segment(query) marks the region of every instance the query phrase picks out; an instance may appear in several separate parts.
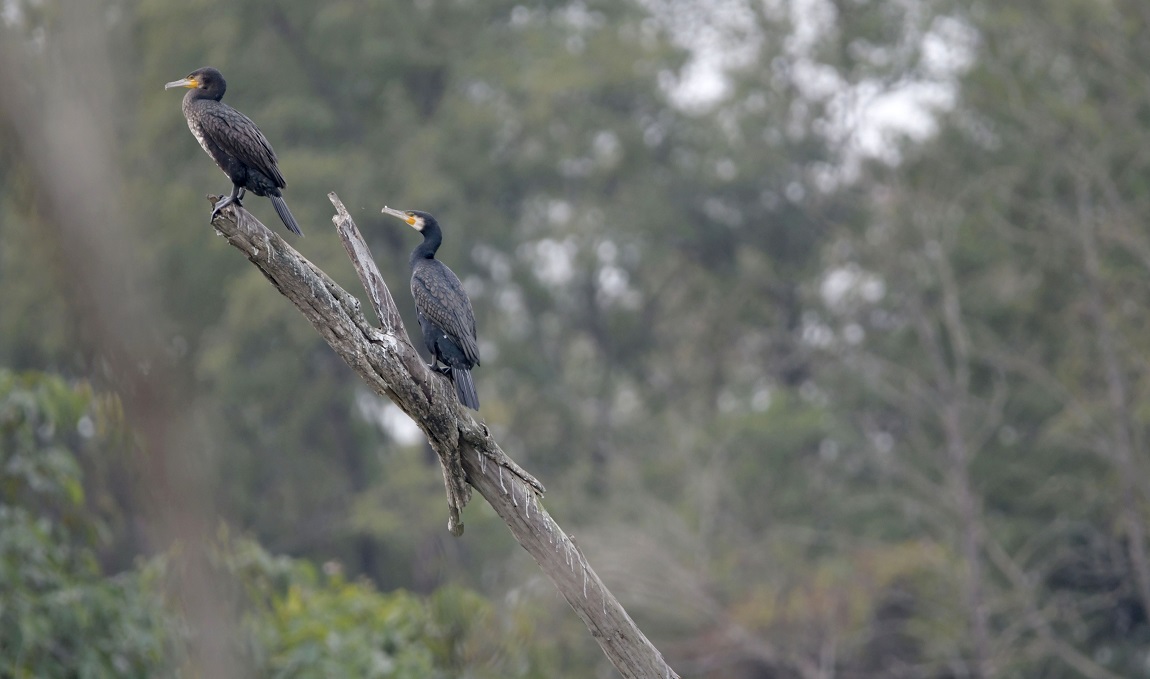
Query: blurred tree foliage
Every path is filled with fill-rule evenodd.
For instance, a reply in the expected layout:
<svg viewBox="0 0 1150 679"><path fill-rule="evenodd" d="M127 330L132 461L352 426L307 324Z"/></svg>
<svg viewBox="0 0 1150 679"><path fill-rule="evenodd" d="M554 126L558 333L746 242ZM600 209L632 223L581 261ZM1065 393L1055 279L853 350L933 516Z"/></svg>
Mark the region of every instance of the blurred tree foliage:
<svg viewBox="0 0 1150 679"><path fill-rule="evenodd" d="M956 3L951 15L934 19L934 31L955 36L964 49L939 56L968 62L929 142L904 146L899 165L872 167L873 217L866 229L829 247L824 293L833 274L855 289L826 295L827 350L836 356L830 376L839 410L863 437L839 451L884 491L906 526L931 534L955 553L956 606L968 629L933 651L974 676L1145 676L1150 626L1150 568L1147 551L1146 344L1146 191L1150 168L1143 156L1150 91L1140 73L1150 61L1150 52L1134 27L1147 19L1146 6L1136 2L1096 3L1071 1L1052 3ZM866 299L868 284L886 292Z"/></svg>
<svg viewBox="0 0 1150 679"><path fill-rule="evenodd" d="M0 371L0 632L0 675L15 677L114 677L180 676L187 631L180 618L181 605L166 598L163 581L174 566L170 555L160 555L109 577L96 556L108 537L108 522L99 517L100 487L82 469L115 452L120 426L116 400L50 375ZM308 562L273 556L253 541L231 537L223 530L214 548L215 586L234 589L244 624L240 644L257 676L288 677L538 677L538 667L554 666L545 652L523 643L529 620L519 608L498 617L491 603L473 591L449 585L427 598L401 591L380 594L368 581L348 581L332 563L321 574Z"/></svg>
<svg viewBox="0 0 1150 679"><path fill-rule="evenodd" d="M1139 0L994 3L898 0L423 2L100 1L117 73L119 170L144 238L135 258L158 275L171 326L158 328L199 403L196 415L212 433L218 507L227 522L259 540L223 550L261 603L253 657L272 674L356 674L378 669L526 677L544 665L587 676L606 662L484 506L472 506L461 541L443 531L441 484L431 460L262 278L210 233L204 194L228 188L186 131L177 96L161 85L207 63L221 68L231 85L226 100L255 119L279 151L290 205L308 234L298 248L352 290L356 283L328 223L327 191L337 190L364 230L403 309L407 255L419 237L377 215L382 204L434 212L447 232L441 255L461 276L476 306L484 363L476 374L486 421L511 453L549 486L548 504L675 666L689 675L723 677L1144 676L1150 647L1145 336L1150 198L1147 10ZM43 226L37 188L17 143L21 131L0 126L0 365L101 381L101 365L71 317ZM58 514L51 569L110 597L100 564L146 579L133 526L130 479L112 456L89 454L55 471L56 494L10 496L32 523L2 539L44 540L36 502L89 507L105 526L96 540ZM117 645L125 662L158 663L174 637L166 620L138 596L85 635L138 629ZM926 133L874 142L875 124L859 113L892 92L933 102ZM3 36L50 55L59 3L9 2ZM683 87L699 54L721 57L722 90L705 101ZM328 564L345 578L267 552ZM272 214L258 199L247 206L263 219ZM391 636L363 638L377 624Z"/></svg>
<svg viewBox="0 0 1150 679"><path fill-rule="evenodd" d="M16 677L111 676L148 676L166 661L171 631L146 583L146 572L125 573L111 578L104 577L96 554L107 525L92 514L101 501L95 484L86 489L79 450L99 451L97 440L115 439L108 430L114 425L115 400L94 398L89 387L74 387L57 377L0 371L0 650L0 675Z"/></svg>

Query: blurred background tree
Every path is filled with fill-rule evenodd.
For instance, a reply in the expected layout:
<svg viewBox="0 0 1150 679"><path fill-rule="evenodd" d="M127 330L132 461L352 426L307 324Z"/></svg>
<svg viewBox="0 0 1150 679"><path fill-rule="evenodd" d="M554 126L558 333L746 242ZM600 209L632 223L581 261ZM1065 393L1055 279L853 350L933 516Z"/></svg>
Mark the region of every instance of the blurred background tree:
<svg viewBox="0 0 1150 679"><path fill-rule="evenodd" d="M351 289L355 278L328 224L327 191L336 190L355 214L404 310L407 255L419 237L378 215L383 205L434 212L447 231L441 255L462 278L476 307L484 364L476 374L486 421L513 456L549 486L548 503L655 642L684 675L714 677L1146 676L1150 643L1147 537L1146 360L1148 160L1147 10L1137 0L998 3L888 0L445 2L100 2L98 31L112 71L109 169L122 176L135 242L119 244L150 273L168 318L156 331L195 408L188 416L207 436L214 518L245 535L220 563L261 563L251 666L289 676L392 667L457 676L611 675L593 642L485 507L472 505L462 540L443 531L439 469L398 412L366 391L297 314L210 232L204 195L228 187L187 133L176 96L161 85L205 64L221 68L230 85L226 101L254 118L278 150L292 208L307 234L298 249ZM180 665L179 632L160 601L107 593L168 566L144 543L126 436L70 446L57 495L5 491L5 511L55 517L35 533L61 554L6 560L8 583L26 583L37 568L92 589L91 613L122 622L99 626L2 608L3 625L48 618L41 634L92 636L144 673ZM0 118L0 367L38 372L63 401L116 386L61 281L66 273L46 236L45 194L30 166L17 118ZM3 41L64 77L73 70L55 51L67 3L11 1L3 5ZM339 671L323 662L327 631L358 643ZM75 528L47 498L97 515L99 528ZM34 465L55 464L42 443L1 451Z"/></svg>

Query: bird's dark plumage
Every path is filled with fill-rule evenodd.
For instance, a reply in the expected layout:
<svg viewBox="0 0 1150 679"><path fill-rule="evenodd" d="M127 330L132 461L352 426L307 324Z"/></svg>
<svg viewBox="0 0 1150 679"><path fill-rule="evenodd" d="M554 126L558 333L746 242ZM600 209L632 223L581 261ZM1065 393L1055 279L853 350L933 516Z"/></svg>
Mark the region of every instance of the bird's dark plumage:
<svg viewBox="0 0 1150 679"><path fill-rule="evenodd" d="M400 211L385 207L383 212L398 217L422 233L424 240L411 254L411 288L425 345L432 356L430 367L450 376L456 388L457 396L462 404L475 410L479 410L479 401L470 370L480 364L473 308L458 277L444 264L433 257L442 242L442 231L436 219L428 213L417 211ZM448 368L444 369L437 368L441 361Z"/></svg>
<svg viewBox="0 0 1150 679"><path fill-rule="evenodd" d="M283 199L281 191L287 184L279 170L276 155L269 142L251 119L221 101L226 89L226 83L220 71L210 67L195 70L185 78L165 84L165 89L181 87L190 89L183 99L182 110L191 131L203 148L233 183L232 193L215 204L212 214L212 220L224 206L234 203L240 206L245 190L270 198L277 213L292 233L303 234Z"/></svg>

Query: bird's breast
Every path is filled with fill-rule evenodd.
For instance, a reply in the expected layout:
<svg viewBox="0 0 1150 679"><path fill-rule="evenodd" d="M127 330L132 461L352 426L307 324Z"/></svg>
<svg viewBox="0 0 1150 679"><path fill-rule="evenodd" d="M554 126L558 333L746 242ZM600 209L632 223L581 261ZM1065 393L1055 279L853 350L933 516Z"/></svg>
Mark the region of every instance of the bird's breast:
<svg viewBox="0 0 1150 679"><path fill-rule="evenodd" d="M211 155L211 150L207 141L201 125L196 120L189 118L187 122L190 130L203 150Z"/></svg>
<svg viewBox="0 0 1150 679"><path fill-rule="evenodd" d="M224 171L220 156L220 150L211 143L206 135L200 122L192 117L188 117L187 123L190 130L200 146L215 162L220 169Z"/></svg>

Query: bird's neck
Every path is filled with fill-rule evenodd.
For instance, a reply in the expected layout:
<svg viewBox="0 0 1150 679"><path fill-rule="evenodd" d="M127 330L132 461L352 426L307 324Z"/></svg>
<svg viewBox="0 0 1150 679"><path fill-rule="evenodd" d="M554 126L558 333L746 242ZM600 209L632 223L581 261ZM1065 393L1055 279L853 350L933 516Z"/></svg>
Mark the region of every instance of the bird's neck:
<svg viewBox="0 0 1150 679"><path fill-rule="evenodd" d="M433 259L442 242L442 234L437 230L424 232L424 241L412 251L410 260L413 265L420 260L429 259Z"/></svg>
<svg viewBox="0 0 1150 679"><path fill-rule="evenodd" d="M210 93L206 91L198 89L189 89L184 98L184 104L187 105L195 101L219 101L222 99L223 93Z"/></svg>

